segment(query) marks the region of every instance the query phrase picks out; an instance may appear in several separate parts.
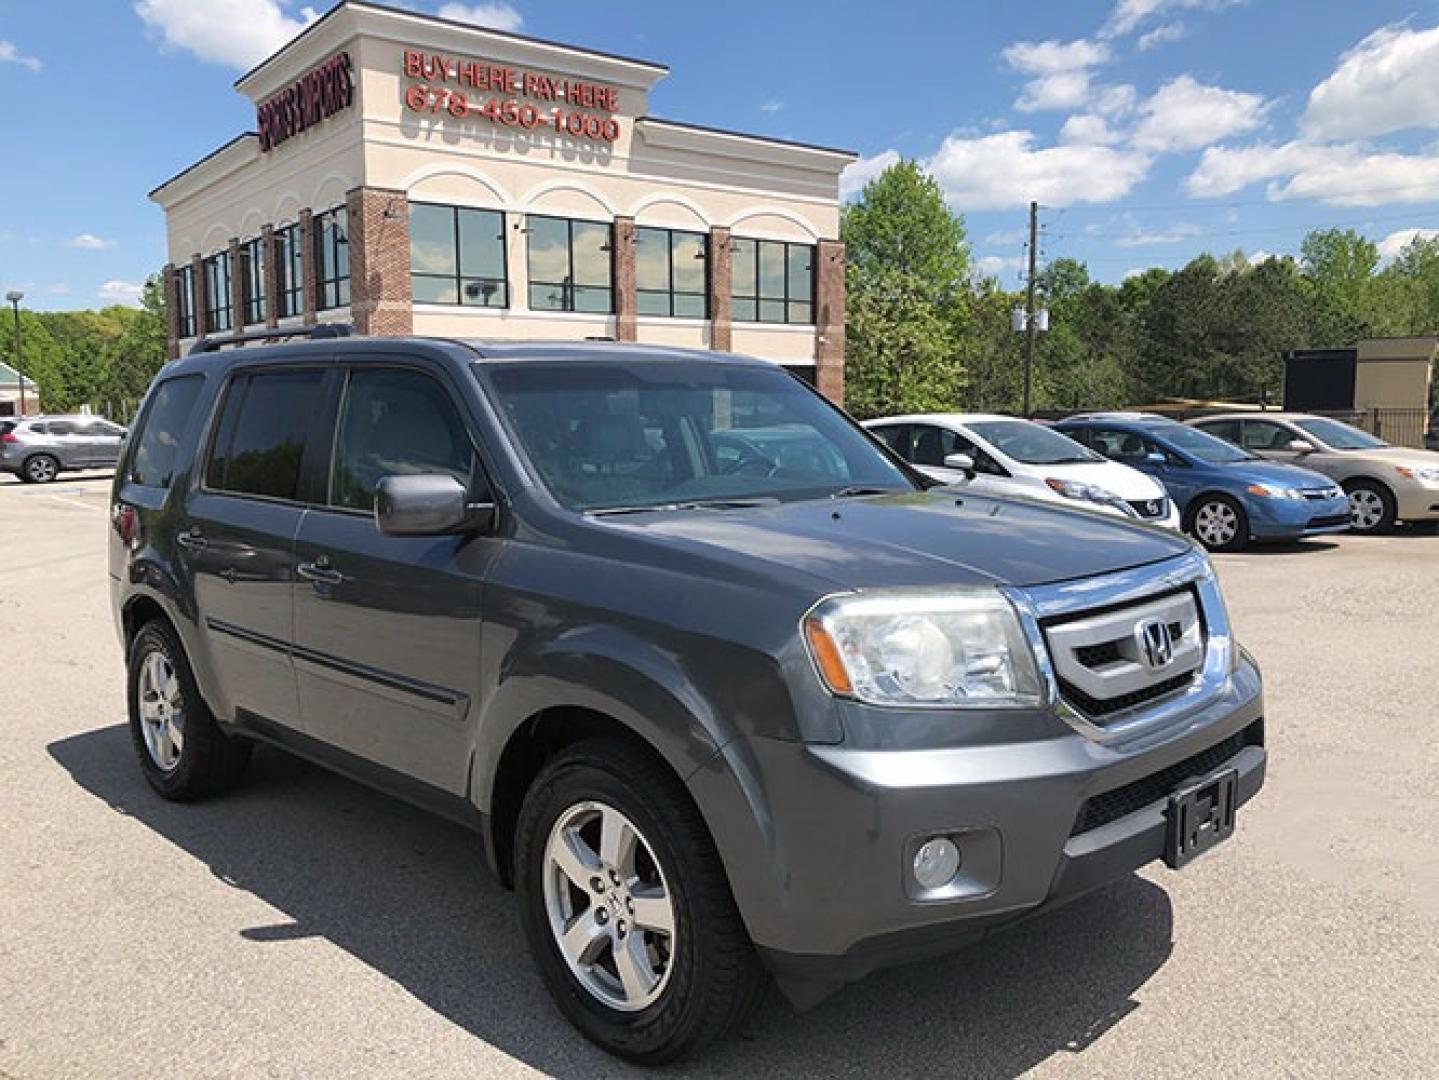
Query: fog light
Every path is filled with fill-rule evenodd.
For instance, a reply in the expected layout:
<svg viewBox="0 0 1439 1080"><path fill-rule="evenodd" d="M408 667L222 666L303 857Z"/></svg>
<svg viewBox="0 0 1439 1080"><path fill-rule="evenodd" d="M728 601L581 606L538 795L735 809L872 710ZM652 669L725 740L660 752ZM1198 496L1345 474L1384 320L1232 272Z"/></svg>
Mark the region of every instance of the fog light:
<svg viewBox="0 0 1439 1080"><path fill-rule="evenodd" d="M915 854L913 862L913 874L920 886L928 891L942 888L952 881L960 866L960 853L956 844L947 837L935 837L924 843Z"/></svg>

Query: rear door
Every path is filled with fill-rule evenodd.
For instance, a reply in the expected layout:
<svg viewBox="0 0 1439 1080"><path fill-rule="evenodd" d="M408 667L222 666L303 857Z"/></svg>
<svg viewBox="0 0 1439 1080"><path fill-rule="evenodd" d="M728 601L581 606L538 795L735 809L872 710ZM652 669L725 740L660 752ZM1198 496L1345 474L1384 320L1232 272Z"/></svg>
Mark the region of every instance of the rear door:
<svg viewBox="0 0 1439 1080"><path fill-rule="evenodd" d="M314 436L325 427L324 403L338 372L321 367L288 366L238 370L228 381L211 430L208 451L198 484L191 491L187 506L188 528L177 538L190 568L198 616L206 629L216 675L230 706L244 721L262 720L298 729L300 717L294 671L289 652L292 638L294 542L310 496L304 484L309 455L325 453Z"/></svg>
<svg viewBox="0 0 1439 1080"><path fill-rule="evenodd" d="M44 449L57 458L62 468L70 469L86 467L89 460L89 443L80 433L80 425L77 421L65 419L56 419L45 422Z"/></svg>
<svg viewBox="0 0 1439 1080"><path fill-rule="evenodd" d="M105 420L96 418L85 425L84 433L89 443L90 464L95 467L112 467L118 462L124 431L120 426Z"/></svg>
<svg viewBox="0 0 1439 1080"><path fill-rule="evenodd" d="M387 475L445 473L468 485L472 502L489 496L465 410L445 371L398 356L355 365L346 373L332 445L334 454L318 481L325 494L302 522L295 552L295 660L306 733L375 764L455 796L466 792L472 743L471 710L478 697L483 579L500 541L483 536L395 537L379 533L372 509L377 481Z"/></svg>

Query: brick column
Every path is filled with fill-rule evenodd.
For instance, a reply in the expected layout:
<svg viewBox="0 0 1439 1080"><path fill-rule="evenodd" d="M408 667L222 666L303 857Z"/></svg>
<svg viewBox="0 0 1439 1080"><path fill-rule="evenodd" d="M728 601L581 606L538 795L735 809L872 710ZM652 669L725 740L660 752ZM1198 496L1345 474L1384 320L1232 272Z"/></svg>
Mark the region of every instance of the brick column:
<svg viewBox="0 0 1439 1080"><path fill-rule="evenodd" d="M241 333L245 324L248 295L248 279L242 261L241 245L238 238L230 238L229 249L232 319L232 331Z"/></svg>
<svg viewBox="0 0 1439 1080"><path fill-rule="evenodd" d="M732 350L732 264L731 231L726 227L712 227L709 235L708 254L708 307L711 324L711 348L720 351Z"/></svg>
<svg viewBox="0 0 1439 1080"><path fill-rule="evenodd" d="M280 285L280 273L276 253L274 230L273 225L265 224L261 230L261 245L263 264L263 286L265 297L265 326L270 329L277 328Z"/></svg>
<svg viewBox="0 0 1439 1080"><path fill-rule="evenodd" d="M208 285L204 271L204 258L196 253L192 258L192 302L194 306L194 321L196 337L204 337L209 331L206 311L208 307Z"/></svg>
<svg viewBox="0 0 1439 1080"><path fill-rule="evenodd" d="M173 264L167 264L163 269L162 276L167 342L167 359L176 359L179 354L179 289L176 269Z"/></svg>
<svg viewBox="0 0 1439 1080"><path fill-rule="evenodd" d="M359 333L380 336L399 336L413 334L413 322L408 201L404 192L387 189L359 187L347 193L347 213L350 268L351 321Z"/></svg>
<svg viewBox="0 0 1439 1080"><path fill-rule="evenodd" d="M835 404L842 405L844 401L846 297L845 262L844 246L840 241L820 240L816 247L816 336L817 388Z"/></svg>
<svg viewBox="0 0 1439 1080"><path fill-rule="evenodd" d="M632 342L637 340L637 305L636 240L635 223L633 217L615 217L612 234L612 266L616 321L616 335L618 340Z"/></svg>
<svg viewBox="0 0 1439 1080"><path fill-rule="evenodd" d="M298 217L302 270L302 326L314 326L317 322L317 312L319 308L318 241L314 225L312 211L307 208L300 211Z"/></svg>

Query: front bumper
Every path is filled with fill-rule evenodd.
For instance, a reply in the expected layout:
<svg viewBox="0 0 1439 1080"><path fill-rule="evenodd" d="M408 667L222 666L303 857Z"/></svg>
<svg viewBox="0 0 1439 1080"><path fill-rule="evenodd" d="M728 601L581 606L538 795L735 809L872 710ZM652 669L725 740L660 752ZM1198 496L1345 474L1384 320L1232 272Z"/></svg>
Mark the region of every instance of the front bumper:
<svg viewBox="0 0 1439 1080"><path fill-rule="evenodd" d="M1347 531L1350 527L1351 512L1347 496L1319 500L1298 500L1250 497L1247 501L1251 533L1254 538L1262 540L1292 540Z"/></svg>
<svg viewBox="0 0 1439 1080"><path fill-rule="evenodd" d="M1395 484L1396 500L1396 517L1402 521L1419 522L1439 520L1439 487L1415 482Z"/></svg>
<svg viewBox="0 0 1439 1080"><path fill-rule="evenodd" d="M1251 799L1264 781L1265 757L1259 672L1245 658L1219 694L1175 724L1130 745L1106 745L1073 731L1006 744L924 750L851 750L752 737L732 744L689 782L711 826L747 928L766 962L798 1005L810 1003L871 970L951 949L1122 876L1164 855L1166 797L1185 777L1167 787L1153 788L1192 759L1239 770L1239 801ZM942 899L917 899L909 868L914 848L923 838L941 833L958 838L963 855L959 891ZM1123 812L1095 827L1079 829L1081 812L1102 795ZM716 817L711 810L737 798L747 809ZM1217 764L1202 755L1222 744L1235 750Z"/></svg>

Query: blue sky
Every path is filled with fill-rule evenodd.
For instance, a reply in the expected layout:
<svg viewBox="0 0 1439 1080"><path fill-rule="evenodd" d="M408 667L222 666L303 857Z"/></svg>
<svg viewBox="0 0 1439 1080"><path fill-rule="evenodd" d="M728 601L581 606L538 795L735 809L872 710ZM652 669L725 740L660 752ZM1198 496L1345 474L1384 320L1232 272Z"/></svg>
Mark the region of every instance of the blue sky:
<svg viewBox="0 0 1439 1080"><path fill-rule="evenodd" d="M894 3L634 0L602 4L540 0L470 4L417 0L407 5L670 64L651 101L657 115L853 149L863 156L845 182L851 190L897 155L919 158L937 175L954 209L964 214L979 266L1015 287L1029 198L1043 204L1042 258L1078 257L1105 281L1150 265L1176 267L1201 250L1292 254L1309 227L1338 223L1360 229L1392 254L1414 230L1439 230L1439 2L1326 0L942 0ZM0 288L21 287L38 308L79 308L132 300L145 276L163 262L163 218L145 193L253 122L252 107L230 87L237 73L298 30L314 11L282 0L0 0Z"/></svg>

